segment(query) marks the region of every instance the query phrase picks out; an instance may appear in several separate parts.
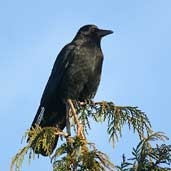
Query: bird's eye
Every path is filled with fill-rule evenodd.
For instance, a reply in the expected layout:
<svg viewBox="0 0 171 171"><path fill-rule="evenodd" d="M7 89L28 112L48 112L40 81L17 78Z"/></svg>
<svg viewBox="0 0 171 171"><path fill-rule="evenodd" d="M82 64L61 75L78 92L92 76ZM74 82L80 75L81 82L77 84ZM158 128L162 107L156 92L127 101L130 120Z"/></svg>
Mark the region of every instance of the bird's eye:
<svg viewBox="0 0 171 171"><path fill-rule="evenodd" d="M92 27L94 28L91 28L91 31L94 32L96 31L96 28Z"/></svg>

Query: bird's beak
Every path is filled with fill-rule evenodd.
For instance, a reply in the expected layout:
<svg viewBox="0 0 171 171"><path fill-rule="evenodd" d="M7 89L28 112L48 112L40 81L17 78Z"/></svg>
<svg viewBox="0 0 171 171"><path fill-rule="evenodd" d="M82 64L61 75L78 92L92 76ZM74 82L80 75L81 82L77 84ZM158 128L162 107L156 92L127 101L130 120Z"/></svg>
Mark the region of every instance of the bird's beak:
<svg viewBox="0 0 171 171"><path fill-rule="evenodd" d="M97 34L98 34L99 37L103 37L107 35L112 34L114 32L111 30L107 30L99 29Z"/></svg>

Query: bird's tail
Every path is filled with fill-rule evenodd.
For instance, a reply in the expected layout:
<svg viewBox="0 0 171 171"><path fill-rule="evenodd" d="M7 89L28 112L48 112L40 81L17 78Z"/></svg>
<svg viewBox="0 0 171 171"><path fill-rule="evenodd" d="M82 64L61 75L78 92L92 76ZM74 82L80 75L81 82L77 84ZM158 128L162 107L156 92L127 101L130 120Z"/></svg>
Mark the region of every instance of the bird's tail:
<svg viewBox="0 0 171 171"><path fill-rule="evenodd" d="M36 125L38 125L43 128L44 127L57 127L62 130L65 128L66 122L66 107L64 103L63 103L60 102L55 105L58 107L58 110L54 110L57 112L52 112L48 111L48 107L47 109L41 106L38 107L37 113L32 123L32 125L30 129L35 128ZM36 137L33 141L31 145L31 147L34 151L36 154L40 154L44 156L47 156L51 154L54 150L57 144L59 136L57 135L53 136L49 134L47 137L46 142L46 144L43 144L41 140L44 136L44 134L40 137ZM29 135L27 142L29 142L30 138L30 136ZM37 140L39 142L38 147L36 144ZM45 150L44 145L47 147L49 148ZM47 152L48 150L48 154Z"/></svg>
<svg viewBox="0 0 171 171"><path fill-rule="evenodd" d="M51 155L56 147L58 140L59 136L57 135L54 136L54 135L50 137L47 136L46 143L47 144L43 144L43 141L41 141L43 137L43 135L40 137L36 137L33 141L31 145L31 147L36 154L40 154L44 156L46 156ZM46 149L45 147L46 145Z"/></svg>

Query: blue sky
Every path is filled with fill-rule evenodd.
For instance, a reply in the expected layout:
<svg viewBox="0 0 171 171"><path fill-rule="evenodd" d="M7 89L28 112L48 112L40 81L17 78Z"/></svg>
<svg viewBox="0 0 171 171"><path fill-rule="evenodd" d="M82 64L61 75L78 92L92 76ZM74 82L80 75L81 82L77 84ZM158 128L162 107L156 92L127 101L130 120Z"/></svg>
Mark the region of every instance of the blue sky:
<svg viewBox="0 0 171 171"><path fill-rule="evenodd" d="M138 106L147 113L155 131L165 131L170 138L171 134L170 123L170 118L171 81L170 77L171 69L171 36L170 32L171 28L171 12L170 8L171 4L171 0L150 0L138 1L134 0L126 1L122 0L118 1L114 0L105 1L105 0L98 1L96 0L92 1L88 0L84 2L76 0L74 1L63 1L59 2L54 0L48 1L23 1L19 0L13 1L6 0L0 2L0 79L0 83L1 87L0 92L0 104L1 136L0 147L0 170L4 171L9 170L9 166L12 156L25 144L21 144L21 138L23 134L30 126L40 101L41 95L46 83L56 57L58 53L65 44L71 41L80 26L91 23L105 29L112 29L114 34L105 38L102 42L102 47L105 58L103 68L102 80L96 96L96 100L104 100L113 101L119 105L127 105ZM137 137L124 126L123 136L117 144L115 149L108 143L105 125L97 125L92 122L92 131L89 136L89 139L96 142L98 148L106 153L110 156L111 160L118 164L123 153L130 155L131 148L136 145L138 141ZM24 162L23 171L52 170L50 160L46 158L40 157L39 159L35 159L29 167L27 161Z"/></svg>

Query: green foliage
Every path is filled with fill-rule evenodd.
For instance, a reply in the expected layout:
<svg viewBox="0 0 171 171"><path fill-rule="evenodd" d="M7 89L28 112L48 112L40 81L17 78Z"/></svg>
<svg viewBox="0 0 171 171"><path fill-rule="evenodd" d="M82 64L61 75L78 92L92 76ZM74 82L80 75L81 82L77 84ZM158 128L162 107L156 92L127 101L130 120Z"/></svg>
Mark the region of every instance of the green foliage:
<svg viewBox="0 0 171 171"><path fill-rule="evenodd" d="M54 144L56 136L56 135L60 133L60 130L58 128L52 127L41 128L41 127L37 125L36 127L31 129L28 133L31 138L30 142L30 146L33 147L34 151L40 151L40 148L43 148L46 153L46 154L50 155L52 152L52 144Z"/></svg>
<svg viewBox="0 0 171 171"><path fill-rule="evenodd" d="M68 136L68 133L53 127L42 128L38 125L27 132L24 138L30 137L27 146L20 150L13 159L11 165L11 170L20 171L21 167L24 157L28 154L29 161L35 157L35 152L37 152L42 148L49 156L53 164L53 171L71 170L72 171L102 171L104 170L109 171L113 170L128 171L138 171L142 170L146 171L152 168L158 169L160 163L171 164L170 153L170 146L163 145L161 146L156 146L156 148L152 148L149 142L160 139L163 140L168 138L160 133L153 133L151 127L150 121L144 112L140 111L137 107L123 106L116 106L111 102L91 102L82 104L74 101L74 106L76 110L76 114L78 117L78 121L74 113L70 112L70 117L71 127L75 132L75 134L71 136ZM132 163L128 162L124 156L123 161L120 166L116 167L112 164L106 154L103 153L96 149L95 144L89 142L85 136L85 135L91 127L88 119L93 118L97 123L102 122L107 122L108 124L107 132L109 135L109 140L112 142L113 146L122 134L122 129L124 125L128 125L129 128L138 133L140 139L140 143L138 145L133 151L133 158L131 159ZM63 140L63 144L57 148L53 155L51 157L50 155L52 151L52 145L54 142L57 135L61 136ZM80 124L82 129L80 134L79 127L80 129Z"/></svg>
<svg viewBox="0 0 171 171"><path fill-rule="evenodd" d="M84 138L84 140L79 138L80 137L73 137L75 138L70 138L67 142L61 145L56 151L53 157L52 158L54 161L54 171L69 170L86 171L92 170L96 171L105 170L113 170L114 166L109 160L107 156L103 153L97 150L94 144L88 143L87 142ZM59 160L58 158L63 155L65 155Z"/></svg>
<svg viewBox="0 0 171 171"><path fill-rule="evenodd" d="M40 126L36 125L36 127L31 129L26 132L22 139L27 139L27 138L29 134L29 143L14 156L11 163L11 171L13 170L13 167L15 167L14 171L19 171L21 170L21 166L25 156L28 152L29 159L28 157L30 163L30 159L34 159L35 157L35 151L37 151L39 151L41 147L40 144L43 144L44 152L45 150L48 155L52 154L51 153L52 148L51 146L53 143L54 139L56 135L61 135L65 137L67 136L67 133L63 132L59 129L54 127L49 127L41 128ZM35 150L34 152L33 149Z"/></svg>
<svg viewBox="0 0 171 171"><path fill-rule="evenodd" d="M140 141L140 142L135 149L134 147L132 152L133 158L126 160L125 156L123 154L123 160L120 166L117 166L118 170L119 171L169 171L170 169L164 166L168 165L171 165L171 145L161 144L163 145L156 145L156 147L152 147L150 144L150 141L163 140L161 141L168 140L168 139L163 133L159 132L152 134ZM161 166L162 165L163 165L163 167Z"/></svg>
<svg viewBox="0 0 171 171"><path fill-rule="evenodd" d="M115 106L113 102L92 102L82 106L77 106L77 110L80 114L80 118L83 123L85 128L90 128L89 120L89 117L93 117L93 119L97 122L103 122L107 121L108 125L108 127L107 131L109 135L109 140L111 140L113 145L115 144L115 139L119 141L119 138L122 134L122 127L126 124L128 125L130 130L132 128L134 132L137 132L141 140L142 139L144 138L144 134L146 131L146 135L148 135L152 133L151 125L149 120L145 113L138 109L138 107L124 106Z"/></svg>

